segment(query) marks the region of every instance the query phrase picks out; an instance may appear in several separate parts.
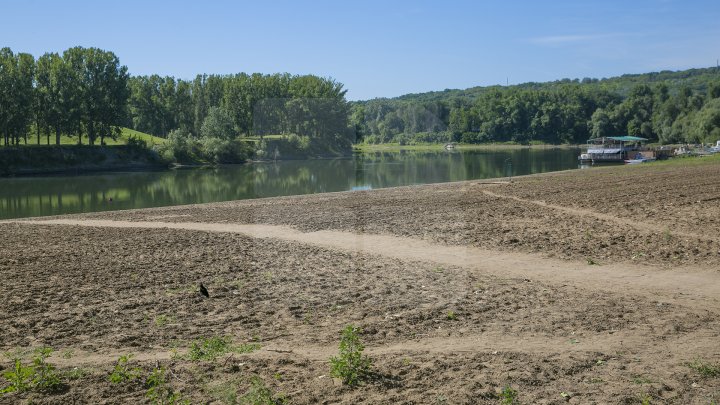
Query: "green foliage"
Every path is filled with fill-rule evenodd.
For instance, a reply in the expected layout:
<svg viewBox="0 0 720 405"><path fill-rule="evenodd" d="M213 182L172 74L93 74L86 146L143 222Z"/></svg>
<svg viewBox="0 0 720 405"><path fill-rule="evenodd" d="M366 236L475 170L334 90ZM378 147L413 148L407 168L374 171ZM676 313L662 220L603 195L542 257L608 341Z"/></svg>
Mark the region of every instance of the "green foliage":
<svg viewBox="0 0 720 405"><path fill-rule="evenodd" d="M138 379L141 375L141 369L137 367L130 367L128 363L133 356L132 354L131 354L121 356L117 361L112 373L110 374L109 379L114 384L121 383Z"/></svg>
<svg viewBox="0 0 720 405"><path fill-rule="evenodd" d="M253 377L250 388L240 399L240 404L247 405L280 405L286 403L285 398L281 395L276 396L264 383L259 377Z"/></svg>
<svg viewBox="0 0 720 405"><path fill-rule="evenodd" d="M36 350L33 359L34 376L33 381L34 388L35 387L42 390L51 390L55 389L61 385L60 377L55 370L55 366L46 361L53 351L50 347L45 347Z"/></svg>
<svg viewBox="0 0 720 405"><path fill-rule="evenodd" d="M190 350L188 355L190 360L212 360L230 351L231 351L231 339L227 337L213 337L209 338L201 338L195 341L191 345Z"/></svg>
<svg viewBox="0 0 720 405"><path fill-rule="evenodd" d="M448 311L446 317L449 320L457 320L457 314L453 311Z"/></svg>
<svg viewBox="0 0 720 405"><path fill-rule="evenodd" d="M236 405L238 402L237 383L233 381L224 381L226 382L221 382L210 385L205 390L215 399L225 404L232 405Z"/></svg>
<svg viewBox="0 0 720 405"><path fill-rule="evenodd" d="M512 405L517 404L518 391L509 386L505 386L500 395L501 404L508 405Z"/></svg>
<svg viewBox="0 0 720 405"><path fill-rule="evenodd" d="M14 360L13 369L3 372L3 377L9 381L10 385L0 391L0 393L21 392L31 389L33 385L32 384L34 377L34 370L32 366L26 366L22 364L21 360L16 358Z"/></svg>
<svg viewBox="0 0 720 405"><path fill-rule="evenodd" d="M163 327L169 324L170 323L175 322L176 318L171 315L161 314L157 316L156 316L154 320L155 325L158 327Z"/></svg>
<svg viewBox="0 0 720 405"><path fill-rule="evenodd" d="M190 404L190 400L183 400L181 393L174 391L167 381L165 369L161 367L153 370L146 380L147 391L145 396L154 404L161 405L184 404Z"/></svg>
<svg viewBox="0 0 720 405"><path fill-rule="evenodd" d="M200 134L202 138L212 138L220 140L230 140L236 138L236 132L235 130L232 116L224 108L216 107L209 108L208 114L203 121Z"/></svg>
<svg viewBox="0 0 720 405"><path fill-rule="evenodd" d="M192 343L187 357L191 360L202 360L211 361L227 353L238 353L240 354L253 352L259 349L261 345L252 343L238 345L236 346L232 344L232 339L228 337L212 337L208 338L201 338L193 342Z"/></svg>
<svg viewBox="0 0 720 405"><path fill-rule="evenodd" d="M19 357L13 358L13 369L3 372L3 377L9 381L10 385L0 391L0 393L19 392L30 390L40 390L51 391L59 388L62 384L60 376L56 371L55 366L47 362L47 358L54 351L50 348L44 347L35 350L31 365L24 365Z"/></svg>
<svg viewBox="0 0 720 405"><path fill-rule="evenodd" d="M714 364L709 363L700 359L696 359L691 363L687 366L699 373L702 377L709 378L720 377L720 363Z"/></svg>
<svg viewBox="0 0 720 405"><path fill-rule="evenodd" d="M371 372L372 363L370 359L363 355L364 346L361 342L359 336L360 330L352 325L348 325L342 332L339 348L339 356L330 358L332 376L341 379L344 384L353 386L358 384L367 378Z"/></svg>

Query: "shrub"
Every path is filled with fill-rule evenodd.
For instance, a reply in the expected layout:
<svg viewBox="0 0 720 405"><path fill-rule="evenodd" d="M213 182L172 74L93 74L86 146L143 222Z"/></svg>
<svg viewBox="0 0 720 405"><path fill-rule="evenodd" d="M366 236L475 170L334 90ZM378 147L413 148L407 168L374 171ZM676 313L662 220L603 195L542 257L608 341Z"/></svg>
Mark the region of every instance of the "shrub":
<svg viewBox="0 0 720 405"><path fill-rule="evenodd" d="M141 373L140 369L136 367L131 369L128 364L129 360L132 358L133 354L127 354L120 357L117 362L112 373L110 374L109 379L113 383L121 383L127 381L131 381L136 379L140 377Z"/></svg>
<svg viewBox="0 0 720 405"><path fill-rule="evenodd" d="M249 353L260 348L260 344L246 344L235 346L232 345L232 340L228 337L212 337L210 338L200 338L192 343L188 354L189 360L213 360L222 355L230 352L239 353Z"/></svg>
<svg viewBox="0 0 720 405"><path fill-rule="evenodd" d="M358 335L360 330L352 325L348 325L342 332L339 348L339 356L330 358L331 368L331 376L342 379L343 383L349 385L356 385L368 377L371 369L372 364L370 359L363 355L364 345L361 343Z"/></svg>
<svg viewBox="0 0 720 405"><path fill-rule="evenodd" d="M21 392L34 389L41 390L54 390L60 387L62 383L54 365L47 362L47 358L53 351L49 346L35 350L35 355L32 360L32 365L23 365L20 358L14 358L14 365L12 369L3 373L3 377L9 381L10 385L0 391L0 393Z"/></svg>
<svg viewBox="0 0 720 405"><path fill-rule="evenodd" d="M190 404L189 400L183 400L181 393L174 391L167 382L164 368L160 367L152 371L145 382L148 389L145 396L154 404L164 405L168 404Z"/></svg>
<svg viewBox="0 0 720 405"><path fill-rule="evenodd" d="M252 380L250 389L241 397L240 402L241 404L252 405L278 405L286 403L284 397L280 396L274 396L272 391L268 388L260 378L254 377Z"/></svg>
<svg viewBox="0 0 720 405"><path fill-rule="evenodd" d="M518 391L509 386L506 386L502 391L500 395L501 403L505 405L513 405L517 403L517 399Z"/></svg>

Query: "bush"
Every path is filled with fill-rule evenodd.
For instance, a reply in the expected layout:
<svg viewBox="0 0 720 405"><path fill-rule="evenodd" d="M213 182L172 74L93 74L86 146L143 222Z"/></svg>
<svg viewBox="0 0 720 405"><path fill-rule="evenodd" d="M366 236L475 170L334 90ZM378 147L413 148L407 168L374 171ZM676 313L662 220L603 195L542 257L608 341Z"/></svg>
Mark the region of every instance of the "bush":
<svg viewBox="0 0 720 405"><path fill-rule="evenodd" d="M9 381L10 385L0 390L0 393L21 392L34 389L51 391L59 388L62 384L60 377L55 370L55 366L46 361L47 357L54 351L50 348L41 348L36 350L32 361L32 365L23 365L21 359L15 357L13 369L4 372L3 377Z"/></svg>
<svg viewBox="0 0 720 405"><path fill-rule="evenodd" d="M128 364L129 360L132 358L133 354L127 354L120 357L117 362L112 373L110 374L109 379L112 383L121 383L127 381L132 381L140 377L141 373L140 369L136 367L131 369Z"/></svg>
<svg viewBox="0 0 720 405"><path fill-rule="evenodd" d="M240 398L240 403L244 405L280 405L285 403L285 398L281 395L276 397L273 393L264 383L260 378L254 377L252 380L250 389Z"/></svg>
<svg viewBox="0 0 720 405"><path fill-rule="evenodd" d="M161 155L165 160L183 162L192 161L197 152L197 143L188 131L181 129L177 129L172 131L168 134L167 141L164 145L160 146L158 150Z"/></svg>
<svg viewBox="0 0 720 405"><path fill-rule="evenodd" d="M348 325L342 332L339 348L339 356L330 358L331 368L331 376L342 379L343 383L349 385L357 385L368 377L370 373L372 364L371 360L367 357L363 355L364 345L361 343L358 335L360 330L352 325Z"/></svg>

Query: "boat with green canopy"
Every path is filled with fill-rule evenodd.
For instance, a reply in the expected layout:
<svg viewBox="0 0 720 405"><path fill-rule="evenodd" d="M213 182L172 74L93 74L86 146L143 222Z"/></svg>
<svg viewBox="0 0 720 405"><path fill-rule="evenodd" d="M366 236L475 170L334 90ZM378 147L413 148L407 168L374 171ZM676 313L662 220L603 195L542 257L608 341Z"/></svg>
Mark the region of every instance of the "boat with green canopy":
<svg viewBox="0 0 720 405"><path fill-rule="evenodd" d="M606 137L592 138L587 141L587 151L583 153L579 156L580 163L624 163L626 160L634 158L638 153L647 154L652 152L643 147L643 143L647 141L647 138L632 136L612 136Z"/></svg>

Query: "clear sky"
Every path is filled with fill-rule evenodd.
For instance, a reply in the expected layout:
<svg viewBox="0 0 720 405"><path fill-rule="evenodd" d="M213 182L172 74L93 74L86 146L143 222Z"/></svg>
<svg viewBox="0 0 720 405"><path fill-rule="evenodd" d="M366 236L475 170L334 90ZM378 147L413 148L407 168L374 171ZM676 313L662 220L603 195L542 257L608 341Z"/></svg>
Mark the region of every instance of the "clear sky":
<svg viewBox="0 0 720 405"><path fill-rule="evenodd" d="M404 1L400 0L330 1L162 1L144 0L102 1L0 0L0 45L38 56L47 51L60 51L73 46L98 47L115 52L134 75L155 73L189 79L198 73L283 72L329 76L345 84L350 100L397 96L408 93L486 85L554 80L563 78L608 77L620 74L714 66L720 55L720 0L490 1Z"/></svg>

